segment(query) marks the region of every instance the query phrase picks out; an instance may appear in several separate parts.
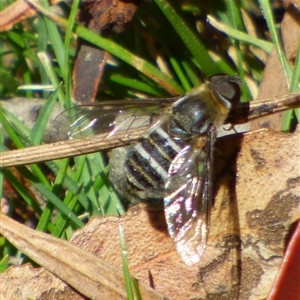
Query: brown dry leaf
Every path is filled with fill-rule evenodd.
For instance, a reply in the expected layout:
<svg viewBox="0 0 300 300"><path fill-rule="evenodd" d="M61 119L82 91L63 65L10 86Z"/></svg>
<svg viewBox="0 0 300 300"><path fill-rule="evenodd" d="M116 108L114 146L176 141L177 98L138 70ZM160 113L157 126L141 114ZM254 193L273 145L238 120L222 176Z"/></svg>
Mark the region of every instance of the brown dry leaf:
<svg viewBox="0 0 300 300"><path fill-rule="evenodd" d="M82 44L79 51L75 61L72 78L74 83L73 94L73 98L75 103L80 104L90 104L94 102L98 90L98 86L101 81L102 76L106 63L108 55L107 53L101 49L93 47L90 45Z"/></svg>
<svg viewBox="0 0 300 300"><path fill-rule="evenodd" d="M288 85L279 60L275 47L268 58L263 77L259 90L259 93L257 99L268 99L281 96L282 95L288 94ZM288 6L281 24L281 34L283 42L284 51L291 66L295 63L295 53L296 55L300 37L300 25L299 23L300 11L295 10L293 6ZM278 131L281 131L282 118L284 113L279 113L256 121L251 123L251 129L253 130L258 129L263 127Z"/></svg>
<svg viewBox="0 0 300 300"><path fill-rule="evenodd" d="M25 0L17 0L2 11L0 13L0 32L9 30L16 24L20 22L25 19L29 18L37 14L37 11ZM54 4L59 2L63 0L52 0L51 3ZM40 1L38 0L34 0L34 2L39 3Z"/></svg>
<svg viewBox="0 0 300 300"><path fill-rule="evenodd" d="M119 0L82 0L81 3L81 8L87 11L92 16L91 20L92 25L91 27L91 23L89 27L99 31L103 30L112 29L116 32L122 32L127 24L131 22L132 18L142 0L131 0L127 1Z"/></svg>
<svg viewBox="0 0 300 300"><path fill-rule="evenodd" d="M126 294L123 276L121 270L114 267L83 250L68 242L34 230L20 224L1 213L0 233L4 236L16 247L40 265L45 267L52 273L73 287L84 296L94 299L126 299ZM31 293L36 292L42 293L58 286L53 287L50 285L45 287L41 285L45 290L34 289L34 291L26 290L20 290L20 284L23 284L25 279L22 277L28 278L27 274L21 273L18 281L15 276L10 276L15 271L10 269L0 276L0 286L4 288L1 295L7 294L18 295L18 299L37 298ZM139 287L143 299L162 299L163 297L147 286L140 284ZM35 283L39 282L39 276L37 273L35 279L37 279ZM9 297L6 299L13 299Z"/></svg>
<svg viewBox="0 0 300 300"><path fill-rule="evenodd" d="M82 25L86 26L91 30L101 35L107 36L112 30L119 33L123 31L128 23L131 21L140 2L140 0L123 1L117 0L106 1L100 0L95 1L81 1L81 3L78 17L79 21ZM94 102L102 76L109 54L100 48L96 48L86 41L80 40L77 45L78 51L74 66L72 78L73 78L73 100L78 104L90 104Z"/></svg>
<svg viewBox="0 0 300 300"><path fill-rule="evenodd" d="M239 212L239 220L242 242L242 262L241 299L248 299L248 294L250 299L256 299L267 296L281 263L284 250L288 241L287 238L293 223L300 219L300 149L299 145L300 137L299 129L295 134L272 133L267 131L248 134L243 142L242 146L247 145L242 151L239 156L237 168L237 183L236 190Z"/></svg>
<svg viewBox="0 0 300 300"><path fill-rule="evenodd" d="M281 134L264 131L246 135L241 142L241 151L238 158L236 185L233 173L219 179L218 193L212 214L211 227L207 248L199 266L188 267L182 262L168 236L162 211L145 209L134 211L124 219L113 218L101 219L95 218L84 228L76 232L72 238L72 242L121 269L121 261L118 229L119 223L124 228L131 271L133 276L148 284L153 283L155 288L170 299L187 299L205 297L212 299L255 299L267 296L280 264L285 244L285 237L292 223L300 217L299 207L300 199L300 153L299 142L300 132L293 134ZM221 141L226 143L226 148L237 137Z"/></svg>
<svg viewBox="0 0 300 300"><path fill-rule="evenodd" d="M18 227L9 230L19 232L18 240L25 238L25 244L20 248L25 252L28 241L35 241L36 244L30 255L34 260L46 251L53 256L46 267L79 290L82 285L85 292L90 289L78 274L78 270L87 276L94 279L113 270L118 274L122 268L118 225L124 228L131 272L134 277L148 285L154 286L156 290L171 299L189 299L193 298L226 299L255 299L267 296L280 265L288 231L292 223L300 218L299 206L300 200L300 163L299 130L293 134L282 134L263 131L247 134L243 137L224 138L218 141L218 148L228 149L237 142L241 150L235 163L236 149L231 159L224 159L225 169L218 171L216 188L218 192L216 198L211 220L211 228L207 247L199 266L188 267L181 261L167 233L162 210L142 206L134 208L123 218L110 217L93 219L83 228L74 234L71 242L86 251L81 251L66 242L53 242L52 237L45 238L45 234L35 232L28 235ZM10 269L0 277L6 293L20 293L18 282L24 285L24 277L29 278L26 273L18 273L23 267L15 267ZM60 282L52 283L52 278L47 288L41 283L44 292L60 288L60 295L65 295ZM121 288L122 282L119 275L115 275L110 283ZM100 264L93 256L88 256L87 251L102 259ZM96 291L98 298L103 299L103 290ZM117 268L103 269L109 263ZM67 280L61 276L64 271L69 274ZM44 280L37 275L35 283ZM35 297L27 293L25 297ZM14 281L10 281L13 273ZM42 234L42 239L37 235ZM221 158L218 164L222 164ZM18 279L16 274L20 274Z"/></svg>
<svg viewBox="0 0 300 300"><path fill-rule="evenodd" d="M299 0L283 0L283 4L285 8L288 8L290 6L294 6L296 8L300 9L300 4Z"/></svg>
<svg viewBox="0 0 300 300"><path fill-rule="evenodd" d="M24 0L18 0L13 3L1 12L0 15L1 22L0 27L0 32L9 30L16 24L27 18L29 18L35 15L36 14L36 10L29 4Z"/></svg>
<svg viewBox="0 0 300 300"><path fill-rule="evenodd" d="M56 288L56 295L63 292L66 297L61 299L65 299L80 300L85 298L74 292L63 282L58 278L43 268L33 268L30 264L26 264L21 266L9 268L5 273L0 275L1 299L38 299L40 298L44 300L49 299L46 295L53 293L52 291ZM68 291L72 291L74 293L68 299L66 296ZM61 298L56 297L51 299L59 299Z"/></svg>

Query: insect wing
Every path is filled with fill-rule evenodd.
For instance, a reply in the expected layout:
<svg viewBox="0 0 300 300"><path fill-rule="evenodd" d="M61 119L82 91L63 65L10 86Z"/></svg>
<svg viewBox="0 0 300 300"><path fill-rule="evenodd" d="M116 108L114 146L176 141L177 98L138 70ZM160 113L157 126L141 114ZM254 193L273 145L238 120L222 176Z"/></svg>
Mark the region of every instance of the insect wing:
<svg viewBox="0 0 300 300"><path fill-rule="evenodd" d="M154 124L156 119L155 117L163 113L177 98L168 98L166 99L153 99L143 100L117 101L103 102L98 104L77 106L67 110L58 115L54 121L54 126L60 131L71 137L84 138L93 134L102 134L107 133L109 138L116 134L124 134L125 137L129 129L137 128L145 126L150 127Z"/></svg>
<svg viewBox="0 0 300 300"><path fill-rule="evenodd" d="M210 141L208 139L204 148L196 148L190 145L183 148L173 161L169 169L168 176L165 186L167 196L164 199L165 215L169 233L175 244L177 250L184 262L188 265L193 265L199 261L205 249L208 231L211 203L210 182L211 182L209 154L210 150Z"/></svg>

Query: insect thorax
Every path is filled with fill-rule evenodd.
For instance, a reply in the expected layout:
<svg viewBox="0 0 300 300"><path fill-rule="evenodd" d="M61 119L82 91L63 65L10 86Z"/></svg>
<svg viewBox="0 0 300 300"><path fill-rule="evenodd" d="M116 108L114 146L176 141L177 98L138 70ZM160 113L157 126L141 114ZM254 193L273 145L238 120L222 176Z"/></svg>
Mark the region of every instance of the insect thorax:
<svg viewBox="0 0 300 300"><path fill-rule="evenodd" d="M201 147L201 144L205 145L207 141L213 142L214 135L207 139L215 127L223 123L228 114L231 104L227 96L227 89L220 89L225 86L226 88L231 87L230 82L233 81L236 85L235 78L218 76L211 82L203 85L194 89L189 93L183 96L172 105L165 115L160 120L159 125L152 129L143 137L139 143L123 148L113 150L111 161L111 165L110 178L114 185L121 199L128 204L134 204L141 201L146 201L160 203L165 196L165 184L169 174L170 165L177 155L185 146L190 145L194 149ZM230 100L235 94L235 90L234 87L229 95ZM201 138L200 145L197 141Z"/></svg>

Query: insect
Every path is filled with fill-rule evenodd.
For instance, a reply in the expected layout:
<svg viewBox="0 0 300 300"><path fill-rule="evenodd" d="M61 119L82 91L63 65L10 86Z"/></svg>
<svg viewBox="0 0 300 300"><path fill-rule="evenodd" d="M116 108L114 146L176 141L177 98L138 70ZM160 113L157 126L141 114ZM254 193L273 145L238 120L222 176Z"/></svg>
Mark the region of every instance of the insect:
<svg viewBox="0 0 300 300"><path fill-rule="evenodd" d="M94 133L107 133L107 139L113 138L119 133L128 134L129 130L143 126L148 126L147 130L140 140L126 147L115 149L112 155L110 177L120 197L125 198L129 204L133 204L139 201L147 201L156 203L163 202L168 231L182 260L188 265L194 265L199 261L204 251L209 231L210 214L212 203L212 171L214 144L216 137L216 129L224 123L232 107L240 95L240 81L236 76L222 75L215 75L210 80L182 96L173 98L140 100L101 102L102 104L78 106L65 111L56 118L55 126L60 129L65 126L68 136L85 136Z"/></svg>

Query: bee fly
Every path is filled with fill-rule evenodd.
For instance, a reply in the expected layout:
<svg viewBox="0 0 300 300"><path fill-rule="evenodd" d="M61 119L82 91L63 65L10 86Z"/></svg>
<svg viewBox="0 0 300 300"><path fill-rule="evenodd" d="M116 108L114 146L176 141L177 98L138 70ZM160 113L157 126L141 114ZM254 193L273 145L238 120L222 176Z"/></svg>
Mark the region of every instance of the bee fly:
<svg viewBox="0 0 300 300"><path fill-rule="evenodd" d="M239 84L240 80L236 76L217 75L212 77L209 81L194 89L185 95L174 98L103 102L97 105L87 105L75 107L62 113L55 121L58 128L66 124L64 120L72 118L73 122L68 128L68 136L79 136L87 134L91 130L95 133L107 133L107 139L112 138L118 133L127 134L129 129L145 126L150 127L139 141L129 146L113 150L111 162L110 178L121 198L132 204L142 201L156 202L163 201L166 220L169 234L176 246L178 253L187 265L193 265L199 261L204 251L208 235L212 200L212 173L213 151L216 138L216 128L225 122L234 101L239 100L240 92Z"/></svg>

